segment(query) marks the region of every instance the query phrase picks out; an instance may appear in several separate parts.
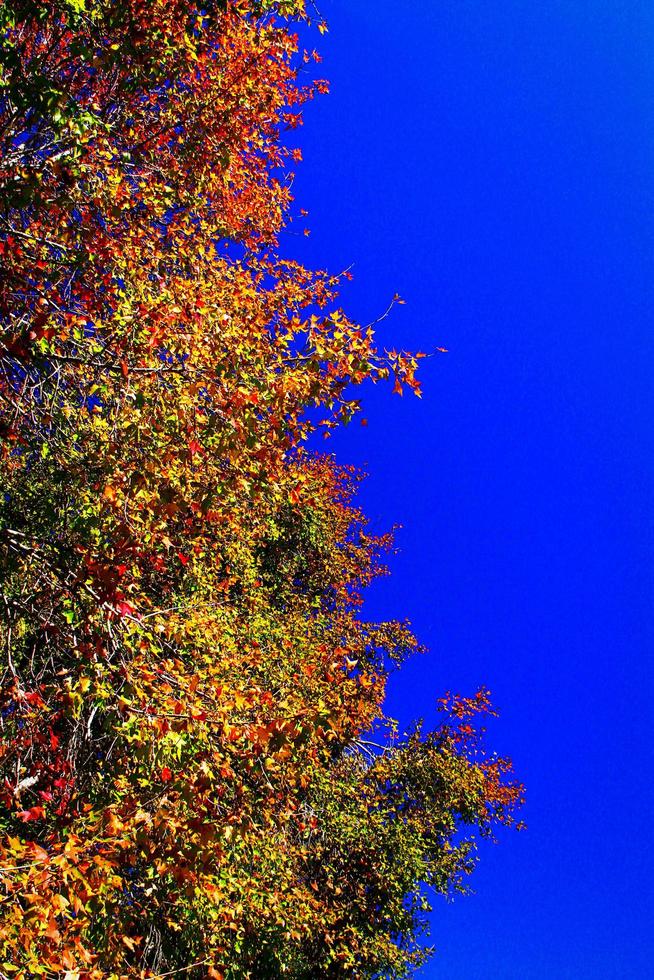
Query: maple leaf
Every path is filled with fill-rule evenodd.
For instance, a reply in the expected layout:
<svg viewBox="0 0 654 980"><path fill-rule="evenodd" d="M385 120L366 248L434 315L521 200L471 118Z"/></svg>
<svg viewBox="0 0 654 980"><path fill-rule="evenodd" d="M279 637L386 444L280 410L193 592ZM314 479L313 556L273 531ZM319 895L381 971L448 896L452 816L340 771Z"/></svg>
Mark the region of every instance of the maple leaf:
<svg viewBox="0 0 654 980"><path fill-rule="evenodd" d="M45 809L41 806L35 806L27 810L20 811L15 815L25 823L43 819L45 815Z"/></svg>

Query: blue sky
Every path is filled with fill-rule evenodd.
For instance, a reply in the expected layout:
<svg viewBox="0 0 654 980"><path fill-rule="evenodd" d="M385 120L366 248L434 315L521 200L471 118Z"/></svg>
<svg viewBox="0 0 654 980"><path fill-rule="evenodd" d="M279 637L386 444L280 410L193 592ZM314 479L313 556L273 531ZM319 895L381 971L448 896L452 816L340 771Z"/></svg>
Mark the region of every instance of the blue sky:
<svg viewBox="0 0 654 980"><path fill-rule="evenodd" d="M450 353L424 363L422 401L375 388L364 392L367 429L355 424L329 444L342 461L366 465L370 474L360 498L376 529L402 523L392 575L371 589L366 611L373 618L408 617L431 652L411 662L392 684L389 709L401 718L434 718L434 700L448 688L467 693L487 684L503 714L489 732L494 747L511 756L528 789L527 832L482 848L473 897L436 905L431 927L438 954L420 976L432 980L643 978L654 975L653 758L654 521L654 374L651 357L654 267L654 8L649 2L441 0L434 4L381 0L319 0L331 33L316 40L333 93L308 107L301 139L305 158L293 187L298 206L310 209L311 238L288 237L285 248L308 263L337 271L354 262L355 281L342 293L345 309L364 322L376 318L396 290L407 300L378 330L381 344L426 350L445 345Z"/></svg>

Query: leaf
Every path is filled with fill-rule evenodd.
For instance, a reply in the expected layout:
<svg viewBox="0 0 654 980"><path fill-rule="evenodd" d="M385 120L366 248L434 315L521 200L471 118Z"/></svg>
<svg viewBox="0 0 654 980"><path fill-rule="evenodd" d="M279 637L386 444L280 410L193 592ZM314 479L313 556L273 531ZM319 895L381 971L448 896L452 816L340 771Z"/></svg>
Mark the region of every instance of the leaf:
<svg viewBox="0 0 654 980"><path fill-rule="evenodd" d="M35 806L29 809L17 812L16 817L26 823L43 819L45 815L45 809L41 806Z"/></svg>

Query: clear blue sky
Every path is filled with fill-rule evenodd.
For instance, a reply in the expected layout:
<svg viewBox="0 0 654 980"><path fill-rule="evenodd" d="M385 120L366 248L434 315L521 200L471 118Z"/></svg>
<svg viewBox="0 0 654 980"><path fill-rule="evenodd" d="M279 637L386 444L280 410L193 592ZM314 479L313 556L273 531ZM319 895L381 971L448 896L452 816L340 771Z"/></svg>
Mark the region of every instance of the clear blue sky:
<svg viewBox="0 0 654 980"><path fill-rule="evenodd" d="M392 685L390 709L402 718L433 717L434 699L448 687L469 694L481 683L489 686L503 714L489 732L496 748L511 755L528 789L527 832L482 848L473 897L436 905L432 936L440 951L421 977L444 980L648 978L654 976L653 816L654 369L652 363L654 288L654 5L610 0L439 0L435 3L377 0L318 0L331 32L317 41L333 93L308 108L301 138L305 157L294 186L297 204L310 210L311 239L288 237L285 250L336 271L354 262L355 280L342 296L346 309L366 323L380 313L396 290L407 300L379 330L382 344L451 351L423 368L423 401L372 388L364 394L369 427L352 426L329 444L341 460L369 466L361 501L378 529L402 522L392 577L371 589L367 610L371 617L408 616L431 652L409 664Z"/></svg>

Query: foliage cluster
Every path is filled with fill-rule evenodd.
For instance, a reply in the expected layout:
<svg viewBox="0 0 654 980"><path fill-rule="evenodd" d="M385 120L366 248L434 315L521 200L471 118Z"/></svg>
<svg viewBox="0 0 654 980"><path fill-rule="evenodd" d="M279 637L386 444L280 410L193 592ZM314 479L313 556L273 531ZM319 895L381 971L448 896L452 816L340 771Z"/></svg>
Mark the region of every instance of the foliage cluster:
<svg viewBox="0 0 654 980"><path fill-rule="evenodd" d="M305 448L309 434L347 421L357 411L352 386L387 379L417 389L415 356L376 348L372 330L353 323L335 303L339 279L280 257L277 238L290 214L290 169L299 157L287 137L323 80L302 82L317 55L301 50L292 24L307 19L301 0L192 3L185 0L5 0L0 12L0 563L3 671L0 689L0 966L5 977L150 978L179 974L217 979L405 976L426 955L419 942L429 887L447 895L472 870L472 836L511 821L521 793L504 760L485 755L473 719L490 708L486 694L448 701L441 726L401 737L382 711L387 675L417 644L405 624L366 622L361 615L362 589L379 573L391 538L372 535L353 499L358 476Z"/></svg>

